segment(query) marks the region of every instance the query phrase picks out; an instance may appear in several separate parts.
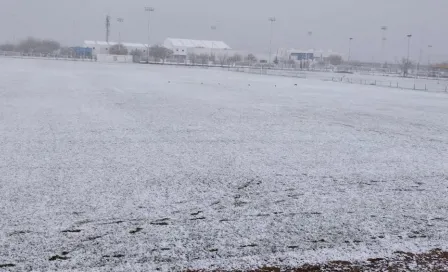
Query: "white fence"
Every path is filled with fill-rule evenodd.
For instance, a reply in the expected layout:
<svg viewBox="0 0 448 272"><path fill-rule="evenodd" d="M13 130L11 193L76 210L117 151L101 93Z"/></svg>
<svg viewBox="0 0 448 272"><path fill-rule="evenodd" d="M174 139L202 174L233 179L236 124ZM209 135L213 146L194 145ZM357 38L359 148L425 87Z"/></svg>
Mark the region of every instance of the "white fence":
<svg viewBox="0 0 448 272"><path fill-rule="evenodd" d="M98 62L117 63L132 63L133 61L133 56L129 55L116 55L102 54L98 54L97 57Z"/></svg>
<svg viewBox="0 0 448 272"><path fill-rule="evenodd" d="M262 67L229 67L228 69L231 71L242 72L256 74L267 75L280 76L293 77L302 78L306 78L306 74L303 71L291 69L284 69L280 70L276 69L269 69Z"/></svg>
<svg viewBox="0 0 448 272"><path fill-rule="evenodd" d="M426 77L424 78L402 77L395 75L375 75L343 73L324 72L288 69L277 69L258 67L229 67L228 70L232 71L264 75L283 76L289 77L304 78L317 79L325 81L329 81L352 84L368 85L402 89L403 89L438 92L448 92L448 79L440 78L430 78Z"/></svg>

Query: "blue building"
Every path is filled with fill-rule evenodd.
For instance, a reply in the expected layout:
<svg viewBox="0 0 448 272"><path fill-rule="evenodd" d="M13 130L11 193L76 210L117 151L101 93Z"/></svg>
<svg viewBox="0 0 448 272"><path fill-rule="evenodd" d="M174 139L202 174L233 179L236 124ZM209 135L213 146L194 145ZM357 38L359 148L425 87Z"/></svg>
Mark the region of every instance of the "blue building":
<svg viewBox="0 0 448 272"><path fill-rule="evenodd" d="M77 58L92 58L92 49L87 47L71 47L72 51L73 49L74 57Z"/></svg>

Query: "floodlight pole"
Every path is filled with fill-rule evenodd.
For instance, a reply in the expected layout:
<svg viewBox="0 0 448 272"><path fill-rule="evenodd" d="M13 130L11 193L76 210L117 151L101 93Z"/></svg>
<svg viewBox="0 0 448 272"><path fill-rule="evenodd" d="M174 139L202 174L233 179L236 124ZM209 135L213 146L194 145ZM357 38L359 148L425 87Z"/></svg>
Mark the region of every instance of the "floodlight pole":
<svg viewBox="0 0 448 272"><path fill-rule="evenodd" d="M119 29L119 40L118 38L119 42L118 40L119 44L119 50L121 54L121 26ZM124 19L120 17L121 18L117 18L117 22L120 23L120 24L124 22Z"/></svg>
<svg viewBox="0 0 448 272"><path fill-rule="evenodd" d="M351 36L349 39L349 47L348 62L352 61L351 60L351 44L353 39Z"/></svg>
<svg viewBox="0 0 448 272"><path fill-rule="evenodd" d="M381 27L382 33L382 37L381 52L383 59L386 64L387 60L387 56L385 48L385 44L387 40L386 33L388 29L388 27L387 26L383 26Z"/></svg>
<svg viewBox="0 0 448 272"><path fill-rule="evenodd" d="M430 68L431 62L431 50L433 46L432 45L428 45L428 68Z"/></svg>
<svg viewBox="0 0 448 272"><path fill-rule="evenodd" d="M271 64L272 47L273 28L273 24L276 20L276 18L274 17L269 17L268 19L270 22L270 39L269 56L269 64Z"/></svg>
<svg viewBox="0 0 448 272"><path fill-rule="evenodd" d="M147 63L149 63L150 53L149 51L150 47L150 39L151 21L151 12L153 12L156 10L152 7L145 7L145 12L148 12L148 18L147 35L148 42L147 47Z"/></svg>
<svg viewBox="0 0 448 272"><path fill-rule="evenodd" d="M214 43L213 39L214 40L212 36L211 47L210 58L209 58L210 60L213 55ZM217 27L216 25L212 25L211 28L212 33L214 31L216 31Z"/></svg>
<svg viewBox="0 0 448 272"><path fill-rule="evenodd" d="M409 34L407 35L408 41L407 56L407 61L409 65L410 55L410 49L412 34Z"/></svg>

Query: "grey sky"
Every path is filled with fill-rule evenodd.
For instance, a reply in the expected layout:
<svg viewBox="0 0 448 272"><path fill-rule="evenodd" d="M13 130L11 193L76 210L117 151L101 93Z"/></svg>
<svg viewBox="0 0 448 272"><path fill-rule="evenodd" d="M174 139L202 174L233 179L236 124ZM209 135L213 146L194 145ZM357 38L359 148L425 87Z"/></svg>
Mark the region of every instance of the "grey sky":
<svg viewBox="0 0 448 272"><path fill-rule="evenodd" d="M54 39L70 45L81 44L84 39L105 40L104 21L107 12L114 18L122 17L126 20L122 26L122 40L130 42L146 42L147 15L144 11L144 6L153 6L156 10L152 15L152 42L161 42L167 37L223 40L236 49L250 50L256 52L266 52L269 45L269 16L274 16L278 19L274 26L273 48L283 47L331 49L346 54L348 50L348 38L353 37L352 55L354 59L377 60L381 58L381 25L389 26L387 43L388 59L400 58L406 54L407 43L405 35L412 33L412 59L418 59L420 48L423 48L422 61L427 59L427 45L432 44L432 59L448 59L448 55L445 50L448 40L448 31L446 23L447 0L275 0L252 0L105 0L1 0L0 19L0 42L18 40L28 36ZM112 27L111 40L118 40L117 23L113 18ZM219 28L215 31L209 30L212 24L217 24ZM311 41L307 36L308 31L314 32Z"/></svg>

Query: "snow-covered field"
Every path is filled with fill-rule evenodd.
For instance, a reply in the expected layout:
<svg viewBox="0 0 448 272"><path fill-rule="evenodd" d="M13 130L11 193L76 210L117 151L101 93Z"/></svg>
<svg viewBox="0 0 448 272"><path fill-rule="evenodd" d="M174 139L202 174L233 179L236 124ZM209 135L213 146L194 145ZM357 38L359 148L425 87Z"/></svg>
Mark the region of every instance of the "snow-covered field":
<svg viewBox="0 0 448 272"><path fill-rule="evenodd" d="M386 256L397 250L417 252L434 248L448 249L448 94L324 82L316 79L299 79L200 69L141 65L122 65L38 60L0 59L0 267L13 271L153 271L157 269L253 267L269 264L290 265L339 259L348 260Z"/></svg>

